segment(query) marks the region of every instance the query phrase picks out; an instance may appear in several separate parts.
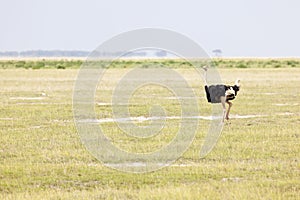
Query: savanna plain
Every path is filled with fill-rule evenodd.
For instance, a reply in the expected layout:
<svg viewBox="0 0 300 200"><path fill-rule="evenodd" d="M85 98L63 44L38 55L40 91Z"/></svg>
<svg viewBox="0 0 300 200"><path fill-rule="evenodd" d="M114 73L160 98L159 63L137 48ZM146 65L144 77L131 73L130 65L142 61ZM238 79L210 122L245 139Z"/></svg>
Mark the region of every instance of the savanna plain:
<svg viewBox="0 0 300 200"><path fill-rule="evenodd" d="M237 77L241 79L241 89L233 103L230 120L225 122L222 133L214 149L205 158L199 158L199 153L211 121L206 119L200 119L194 139L185 153L170 166L148 173L126 173L105 166L90 154L82 143L74 122L72 103L74 86L82 60L55 60L45 59L41 60L0 60L0 199L7 199L299 199L300 191L300 59L216 59L214 62L223 82L232 85ZM115 123L108 120L99 125L114 145L129 152L145 153L157 150L169 143L176 134L179 119L167 119L162 131L149 138L134 138L123 133ZM96 91L95 104L96 115L99 120L112 118L111 97L118 80L138 62L147 73L154 61L149 60L124 60L115 63L107 70ZM149 116L149 108L154 104L160 104L165 109L167 116L180 116L180 106L173 93L164 88L152 85L139 88L133 95L129 109L131 116L144 119ZM155 65L172 65L176 71L184 76L198 98L199 116L209 116L211 107L206 101L203 86L203 82L185 61L171 60L156 60ZM145 125L148 121L135 121L136 125Z"/></svg>

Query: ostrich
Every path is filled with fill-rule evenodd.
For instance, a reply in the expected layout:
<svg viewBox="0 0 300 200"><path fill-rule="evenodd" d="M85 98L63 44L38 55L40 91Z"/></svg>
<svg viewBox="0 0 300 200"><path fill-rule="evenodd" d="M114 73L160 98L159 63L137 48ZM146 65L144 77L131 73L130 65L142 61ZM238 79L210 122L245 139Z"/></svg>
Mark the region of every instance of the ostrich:
<svg viewBox="0 0 300 200"><path fill-rule="evenodd" d="M231 100L235 99L236 96L238 91L240 90L240 81L238 78L235 82L235 85L233 86L220 84L218 85L212 85L208 86L207 81L207 72L208 68L205 66L203 67L204 71L204 78L206 97L208 102L211 103L222 103L223 111L223 122L224 120L224 119L229 120L229 116L230 110L233 104L232 104ZM225 103L229 104L228 105L228 108L226 112L226 108Z"/></svg>

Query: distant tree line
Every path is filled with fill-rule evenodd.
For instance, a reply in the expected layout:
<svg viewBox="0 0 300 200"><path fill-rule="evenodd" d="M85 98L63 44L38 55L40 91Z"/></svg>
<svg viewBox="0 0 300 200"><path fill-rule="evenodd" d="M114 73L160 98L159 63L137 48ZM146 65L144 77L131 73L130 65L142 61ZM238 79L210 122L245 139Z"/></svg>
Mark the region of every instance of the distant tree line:
<svg viewBox="0 0 300 200"><path fill-rule="evenodd" d="M119 57L119 56L132 57L145 57L147 56L147 52L139 51L141 52L121 52L123 51L117 52L105 52L93 51L91 55L90 52L86 51L81 51L75 50L71 51L57 50L31 50L27 51L20 51L22 52L14 51L0 51L0 57L86 57L90 55L90 56L97 57L110 57L114 56ZM164 57L168 54L164 51L162 50L157 52L154 54L158 57Z"/></svg>
<svg viewBox="0 0 300 200"><path fill-rule="evenodd" d="M88 56L90 52L86 51L71 51L53 50L48 50L50 51L44 50L32 50L28 51L20 51L22 52L14 51L8 51L0 52L0 57L86 57Z"/></svg>

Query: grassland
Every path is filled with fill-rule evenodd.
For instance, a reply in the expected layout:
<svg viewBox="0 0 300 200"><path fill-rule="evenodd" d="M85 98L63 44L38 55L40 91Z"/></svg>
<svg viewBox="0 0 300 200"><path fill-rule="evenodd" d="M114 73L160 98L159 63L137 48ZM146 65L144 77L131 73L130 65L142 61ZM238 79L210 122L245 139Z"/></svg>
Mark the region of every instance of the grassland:
<svg viewBox="0 0 300 200"><path fill-rule="evenodd" d="M68 61L55 61L61 63L49 64L51 61L25 61L24 66L31 62L42 62L47 64L34 70L30 67L17 67L14 60L12 65L6 65L4 60L0 62L0 135L0 199L7 199L199 199L298 199L300 192L300 87L300 69L298 60L261 61L251 60L252 64L245 60L218 61L219 71L225 83L232 83L238 76L242 81L242 88L234 104L231 115L232 119L225 124L221 138L212 152L203 159L199 159L199 151L210 122L206 120L201 120L195 139L184 155L171 166L151 173L139 174L124 173L106 167L88 153L81 143L73 121L72 102L72 94L79 64L66 64ZM101 126L108 131L108 136L113 138L116 145L129 151L145 151L160 147L170 140L170 135L156 135L153 140L137 141L116 133L113 122ZM179 71L187 76L190 84L199 96L199 104L202 116L208 114L210 106L204 98L203 85L188 68L176 64ZM103 80L108 95L115 84L114 78L124 74L128 63L122 61L113 69L108 70L107 78ZM96 108L99 118L110 117L110 109L106 106L97 105ZM137 116L146 114L148 106L131 107L131 111ZM170 100L164 104L171 114L178 112L171 109L177 106ZM256 115L256 117L242 119L233 117L238 115L241 116ZM231 63L245 64L246 68ZM68 66L58 70L58 65ZM169 125L171 132L173 125L173 120ZM136 96L143 94L141 90ZM272 65L265 62L276 63Z"/></svg>

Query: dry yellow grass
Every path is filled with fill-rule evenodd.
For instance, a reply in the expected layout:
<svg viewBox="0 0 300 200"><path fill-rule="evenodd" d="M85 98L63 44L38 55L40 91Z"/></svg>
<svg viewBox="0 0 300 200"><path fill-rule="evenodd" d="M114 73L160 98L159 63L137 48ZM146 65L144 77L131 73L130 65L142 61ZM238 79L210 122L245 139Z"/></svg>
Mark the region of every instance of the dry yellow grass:
<svg viewBox="0 0 300 200"><path fill-rule="evenodd" d="M209 122L202 119L195 139L187 152L172 166L151 173L141 174L130 174L121 172L105 167L88 153L81 143L73 122L72 103L72 94L73 86L78 70L57 70L53 69L43 70L26 70L20 69L0 70L0 161L0 199L164 199L298 199L300 191L300 164L299 160L300 150L300 69L296 68L276 69L259 69L223 69L219 71L225 83L233 83L237 76L242 80L242 88L235 101L232 111L232 116L241 115L261 115L257 117L242 119L233 119L225 125L221 138L212 153L203 159L199 159L199 151ZM187 69L179 69L189 77L191 85L196 89L198 95L204 97L202 85ZM209 106L204 99L199 99L204 114ZM126 140L122 143L129 149L135 145L131 140ZM123 69L114 69L112 75L121 74ZM134 111L142 114L144 110L140 108ZM112 81L107 83L107 88L111 88ZM101 107L96 107L100 113ZM151 141L147 143L151 146Z"/></svg>

